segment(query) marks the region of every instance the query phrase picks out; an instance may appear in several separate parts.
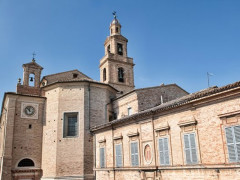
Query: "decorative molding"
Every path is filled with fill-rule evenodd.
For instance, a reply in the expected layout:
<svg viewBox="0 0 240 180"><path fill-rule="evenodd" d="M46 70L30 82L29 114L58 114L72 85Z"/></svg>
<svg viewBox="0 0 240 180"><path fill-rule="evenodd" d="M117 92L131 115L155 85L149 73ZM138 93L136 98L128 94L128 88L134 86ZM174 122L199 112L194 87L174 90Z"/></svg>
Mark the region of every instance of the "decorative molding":
<svg viewBox="0 0 240 180"><path fill-rule="evenodd" d="M149 142L145 144L143 149L143 153L144 161L147 165L150 165L152 163L153 159L153 150L151 145ZM151 155L151 159L148 161L147 162L146 157L145 150L148 145L150 148Z"/></svg>
<svg viewBox="0 0 240 180"><path fill-rule="evenodd" d="M154 129L155 131L156 132L168 130L170 129L170 127L167 123L167 125L161 126L157 128Z"/></svg>
<svg viewBox="0 0 240 180"><path fill-rule="evenodd" d="M14 173L22 173L26 172L24 173L31 172L42 172L42 169L30 168L24 168L26 169L22 168L23 169L20 168L18 169L12 169L11 171Z"/></svg>
<svg viewBox="0 0 240 180"><path fill-rule="evenodd" d="M21 118L34 119L38 119L38 109L39 105L35 103L27 102L22 102L21 105ZM34 114L30 115L27 115L25 112L25 108L28 106L30 106L34 108L35 110Z"/></svg>
<svg viewBox="0 0 240 180"><path fill-rule="evenodd" d="M139 136L139 132L136 132L134 133L131 132L126 135L129 137Z"/></svg>
<svg viewBox="0 0 240 180"><path fill-rule="evenodd" d="M113 137L113 140L116 140L123 139L123 136L121 135L119 136L117 136Z"/></svg>
<svg viewBox="0 0 240 180"><path fill-rule="evenodd" d="M240 115L240 110L236 111L220 114L217 116L220 118L226 118L232 116Z"/></svg>
<svg viewBox="0 0 240 180"><path fill-rule="evenodd" d="M104 138L97 141L100 143L102 143L106 142L106 139Z"/></svg>
<svg viewBox="0 0 240 180"><path fill-rule="evenodd" d="M181 127L192 125L196 125L197 123L196 119L193 117L189 120L181 121L177 124Z"/></svg>

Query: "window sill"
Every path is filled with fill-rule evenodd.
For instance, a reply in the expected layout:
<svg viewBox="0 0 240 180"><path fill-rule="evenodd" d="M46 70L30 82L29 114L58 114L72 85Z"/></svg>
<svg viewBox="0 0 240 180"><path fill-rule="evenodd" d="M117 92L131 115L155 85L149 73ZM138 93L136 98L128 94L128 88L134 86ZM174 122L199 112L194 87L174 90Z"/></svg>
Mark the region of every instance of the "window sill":
<svg viewBox="0 0 240 180"><path fill-rule="evenodd" d="M74 139L80 137L78 136L67 136L63 137L63 139Z"/></svg>

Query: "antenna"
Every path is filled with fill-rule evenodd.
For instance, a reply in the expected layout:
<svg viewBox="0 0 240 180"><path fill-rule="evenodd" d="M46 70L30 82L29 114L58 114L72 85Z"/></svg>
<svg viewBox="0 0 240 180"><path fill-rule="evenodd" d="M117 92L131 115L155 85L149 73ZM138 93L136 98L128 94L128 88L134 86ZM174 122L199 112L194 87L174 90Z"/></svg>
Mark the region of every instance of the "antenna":
<svg viewBox="0 0 240 180"><path fill-rule="evenodd" d="M207 72L207 76L208 84L208 89L210 86L210 76L213 76L215 74Z"/></svg>

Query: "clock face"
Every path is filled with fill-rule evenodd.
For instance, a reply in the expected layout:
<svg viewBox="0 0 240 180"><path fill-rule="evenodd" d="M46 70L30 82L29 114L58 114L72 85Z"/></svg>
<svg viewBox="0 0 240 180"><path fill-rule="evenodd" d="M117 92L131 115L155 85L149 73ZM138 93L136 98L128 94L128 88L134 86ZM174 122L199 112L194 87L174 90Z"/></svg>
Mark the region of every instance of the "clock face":
<svg viewBox="0 0 240 180"><path fill-rule="evenodd" d="M26 106L24 110L25 114L29 116L31 116L35 114L35 108L32 106Z"/></svg>

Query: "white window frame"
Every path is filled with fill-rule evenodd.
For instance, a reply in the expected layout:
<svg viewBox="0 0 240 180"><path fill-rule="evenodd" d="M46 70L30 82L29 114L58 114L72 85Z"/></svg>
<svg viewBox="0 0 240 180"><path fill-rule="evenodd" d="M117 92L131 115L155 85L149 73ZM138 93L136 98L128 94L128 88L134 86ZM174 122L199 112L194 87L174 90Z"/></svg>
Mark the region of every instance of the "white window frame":
<svg viewBox="0 0 240 180"><path fill-rule="evenodd" d="M130 144L130 152L131 166L134 167L138 167L140 163L139 158L139 145L138 141L132 141ZM132 144L136 144L137 150L137 154L135 150L134 155L132 152ZM132 156L134 156L134 163L132 160ZM136 158L138 163L135 162L135 160ZM137 155L137 159L136 157Z"/></svg>
<svg viewBox="0 0 240 180"><path fill-rule="evenodd" d="M236 134L236 128L240 128L240 125L237 125L233 126L225 127L225 131L226 143L228 151L228 160L230 163L239 162L240 162L240 130ZM228 137L227 134L227 129L230 129L231 131L231 137ZM229 142L230 139L228 138L232 138L232 142ZM231 150L234 151L230 153ZM232 148L230 151L230 147ZM233 158L235 157L235 159L231 159ZM233 153L235 154L232 154Z"/></svg>
<svg viewBox="0 0 240 180"><path fill-rule="evenodd" d="M122 144L115 144L115 166L118 167L123 167L123 155ZM120 154L117 153L117 146L120 146ZM118 160L120 160L120 166L118 161Z"/></svg>
<svg viewBox="0 0 240 180"><path fill-rule="evenodd" d="M170 165L170 150L169 141L169 137L167 136L162 137L158 138L158 147L159 159L159 163L161 166L165 166ZM163 142L163 150L164 151L160 151L160 140L164 141ZM163 159L164 157L163 161L165 162L161 163L161 152L164 154ZM167 139L167 151L165 148L164 140ZM168 164L167 161L166 162L167 159L165 155L166 151L168 154Z"/></svg>
<svg viewBox="0 0 240 180"><path fill-rule="evenodd" d="M185 162L187 165L198 164L199 160L198 155L198 149L196 137L196 133L194 132L190 132L192 133L184 133L183 136L184 149L185 158ZM193 135L194 137L195 148L192 147L191 146L193 142L191 142L190 136ZM188 136L189 147L186 147L185 140L184 136L185 137L186 136ZM186 151L189 150L190 154L190 162L187 161L187 155ZM194 162L193 158L194 150L195 149L196 161Z"/></svg>

